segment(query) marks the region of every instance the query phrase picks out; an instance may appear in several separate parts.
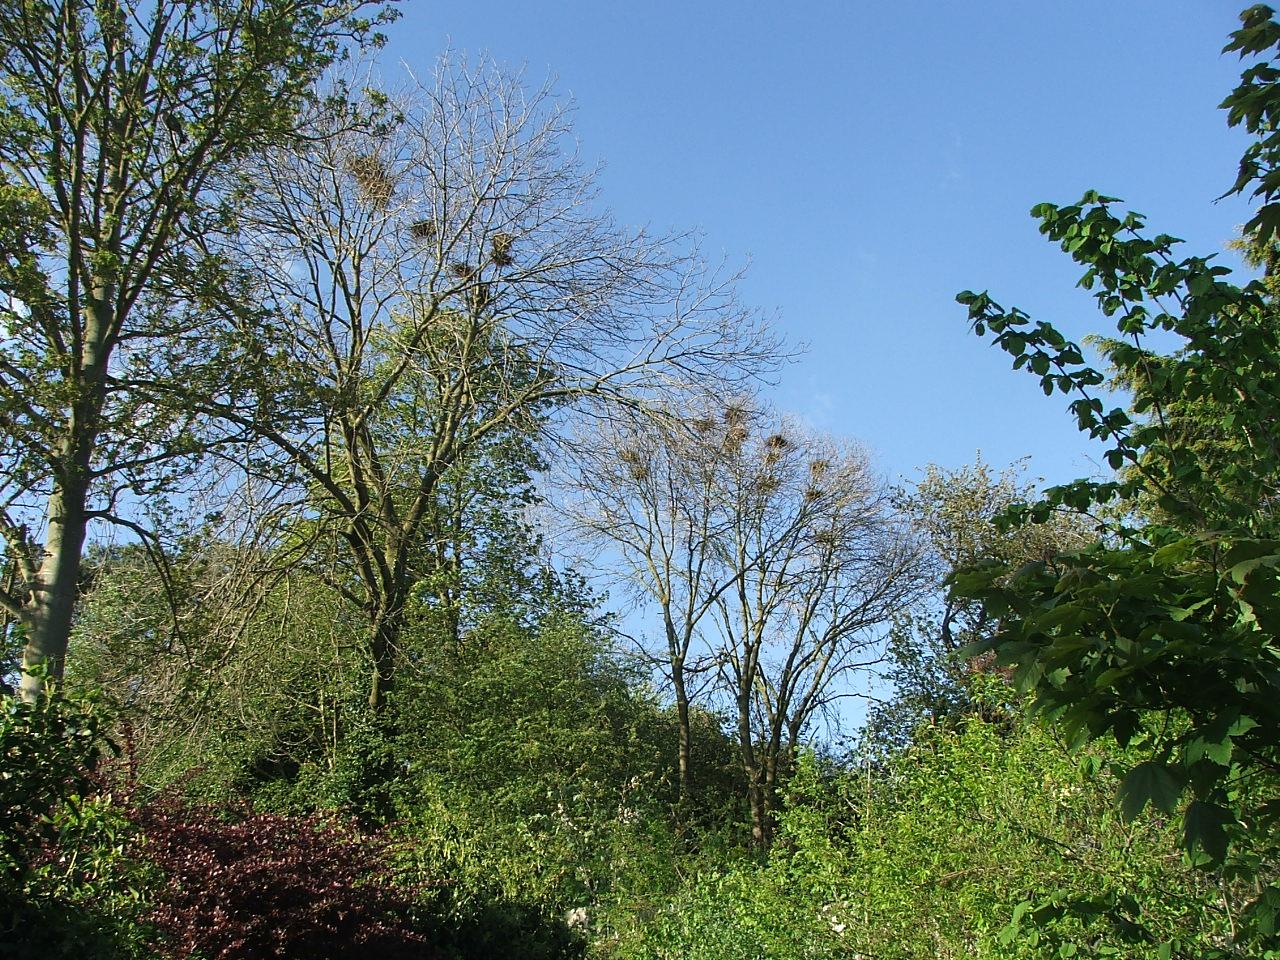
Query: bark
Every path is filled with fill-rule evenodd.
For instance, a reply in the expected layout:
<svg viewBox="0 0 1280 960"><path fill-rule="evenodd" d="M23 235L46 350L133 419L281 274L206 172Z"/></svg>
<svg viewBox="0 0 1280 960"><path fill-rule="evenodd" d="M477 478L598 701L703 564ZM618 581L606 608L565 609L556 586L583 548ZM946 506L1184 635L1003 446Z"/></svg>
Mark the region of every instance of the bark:
<svg viewBox="0 0 1280 960"><path fill-rule="evenodd" d="M691 766L692 746L689 697L683 675L683 664L673 677L678 727L678 765L680 798L686 802L690 799L692 791L692 781Z"/></svg>
<svg viewBox="0 0 1280 960"><path fill-rule="evenodd" d="M684 650L687 650L687 643L682 650L668 604L664 603L663 610L673 691L677 715L678 734L678 784L680 800L687 802L692 796L691 773L692 740L690 714L690 700L686 683Z"/></svg>
<svg viewBox="0 0 1280 960"><path fill-rule="evenodd" d="M23 652L23 669L20 689L24 700L33 701L43 692L46 681L31 671L42 665L55 685L62 680L78 587L82 554L87 528L86 506L87 486L82 480L73 480L56 486L48 503L49 525L41 566L24 610L28 639Z"/></svg>
<svg viewBox="0 0 1280 960"><path fill-rule="evenodd" d="M691 696L688 691L687 676L687 658L693 638L695 620L692 614L686 614L681 628L677 630L668 595L662 602L663 617L668 649L668 659L671 672L672 688L677 717L678 759L678 783L680 800L687 802L693 795L692 772Z"/></svg>
<svg viewBox="0 0 1280 960"><path fill-rule="evenodd" d="M106 281L97 283L84 313L84 365L81 372L83 394L69 412L60 451L57 475L47 503L47 527L42 560L23 608L23 623L29 635L23 653L20 693L24 700L34 701L43 691L46 681L31 672L42 665L55 686L61 683L77 599L83 551L87 535L91 468L105 396L106 369L111 349L109 331L114 329L115 316L108 306L115 296L115 287Z"/></svg>
<svg viewBox="0 0 1280 960"><path fill-rule="evenodd" d="M404 620L404 602L393 602L372 620L370 636L371 664L369 700L370 709L376 714L381 713L386 706L387 696L391 692L394 683L397 651Z"/></svg>
<svg viewBox="0 0 1280 960"><path fill-rule="evenodd" d="M765 786L752 732L750 695L748 691L745 697L740 693L738 699L738 720L737 727L744 777L746 784L751 815L752 845L759 849L768 849L772 839L772 820Z"/></svg>

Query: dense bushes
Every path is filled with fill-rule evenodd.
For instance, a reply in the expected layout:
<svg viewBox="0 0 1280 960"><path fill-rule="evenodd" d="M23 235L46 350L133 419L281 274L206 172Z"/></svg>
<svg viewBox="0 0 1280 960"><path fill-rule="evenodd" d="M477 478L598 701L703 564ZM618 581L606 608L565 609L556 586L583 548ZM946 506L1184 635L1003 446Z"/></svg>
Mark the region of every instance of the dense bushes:
<svg viewBox="0 0 1280 960"><path fill-rule="evenodd" d="M21 880L43 842L55 840L60 832L58 813L67 805L73 811L92 785L92 769L102 750L99 718L89 701L50 695L30 704L12 696L0 699L0 876L8 881Z"/></svg>
<svg viewBox="0 0 1280 960"><path fill-rule="evenodd" d="M573 957L583 950L582 930L571 931L564 917L585 914L597 925L604 905L675 885L675 863L690 856L688 846L677 831L674 722L600 633L574 612L554 611L530 626L505 615L487 618L456 644L431 644L418 637L420 657L391 700L373 751L339 764L334 775L349 784L392 784L396 830L418 869L441 880L431 898L432 914L441 918L440 936L463 957ZM733 786L716 779L724 774L710 762L699 771L707 805L726 805ZM381 756L390 780L370 776L370 755ZM720 731L709 724L709 745ZM731 757L721 755L722 767L730 769Z"/></svg>
<svg viewBox="0 0 1280 960"><path fill-rule="evenodd" d="M1075 755L1046 728L971 716L955 725L934 727L885 767L824 767L809 757L793 782L778 844L766 862L741 861L726 868L704 870L681 889L666 909L621 936L614 955L632 960L667 958L793 960L838 956L891 957L912 960L943 958L1004 958L1083 955L1120 957L1207 956L1226 941L1243 899L1215 874L1194 870L1179 853L1177 825L1153 815L1126 823L1111 802L1109 764L1122 758L1098 749ZM1087 905L1088 923L1053 904Z"/></svg>
<svg viewBox="0 0 1280 960"><path fill-rule="evenodd" d="M200 957L209 960L251 960L275 956L337 960L378 954L392 959L434 957L417 927L415 881L393 875L390 841L333 821L183 803L174 794L145 802L123 771L97 768L103 745L100 717L90 701L50 695L30 704L6 697L0 728L0 823L3 858L0 876L0 956L51 958Z"/></svg>
<svg viewBox="0 0 1280 960"><path fill-rule="evenodd" d="M177 957L201 956L214 960L255 960L262 957L306 957L315 960L343 960L375 955L392 960L429 957L423 936L412 928L412 894L393 883L385 838L362 836L351 827L319 819L250 812L230 821L226 809L185 806L171 799L137 808L133 817L144 839L137 853L158 868L162 878L146 918L156 930L162 954Z"/></svg>
<svg viewBox="0 0 1280 960"><path fill-rule="evenodd" d="M1112 774L1127 762L1115 748L1072 752L1051 729L1022 721L999 677L974 676L970 696L988 708L921 730L910 747L885 759L838 763L806 757L789 786L778 843L763 860L734 847L733 832L680 836L662 791L611 765L619 751L591 762L590 725L601 723L600 675L551 668L583 635L571 632L528 647L508 635L504 651L491 646L492 674L476 664L474 703L437 703L454 714L454 749L432 763L424 752L396 796L403 819L374 836L338 819L187 804L174 796L143 803L108 794L81 800L95 748L75 731L94 729L84 706L53 699L11 711L9 724L42 724L40 736L66 737L66 766L57 778L45 767L28 774L32 788L47 784L52 799L37 836L5 837L25 852L21 874L10 871L4 949L19 956L255 958L259 957L550 958L785 960L862 955L904 958L1035 958L1067 948L1113 957L1220 957L1247 894L1212 872L1196 869L1179 853L1177 823L1153 814L1126 822L1111 802ZM516 713L535 723L563 726L517 742ZM601 730L601 742L626 742L617 729ZM468 683L440 677L465 699ZM425 704L416 735L430 732ZM387 749L402 752L407 741L392 737ZM544 756L531 741L564 751ZM401 738L415 729L406 713Z"/></svg>
<svg viewBox="0 0 1280 960"><path fill-rule="evenodd" d="M95 766L104 748L100 716L92 701L50 694L30 704L13 697L0 698L0 956L54 958L113 958L143 955L143 928L138 925L146 870L124 856L133 834L131 827L109 796L93 796L96 787Z"/></svg>

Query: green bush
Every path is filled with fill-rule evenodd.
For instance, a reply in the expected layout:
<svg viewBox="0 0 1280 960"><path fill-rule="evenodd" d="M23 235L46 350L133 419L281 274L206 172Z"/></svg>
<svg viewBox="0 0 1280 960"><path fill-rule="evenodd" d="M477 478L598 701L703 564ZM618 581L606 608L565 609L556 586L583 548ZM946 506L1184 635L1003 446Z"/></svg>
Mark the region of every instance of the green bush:
<svg viewBox="0 0 1280 960"><path fill-rule="evenodd" d="M0 699L0 875L9 880L22 880L43 843L56 840L59 835L58 816L65 806L73 810L92 784L92 770L102 750L100 720L90 701L51 695L30 703L13 696Z"/></svg>
<svg viewBox="0 0 1280 960"><path fill-rule="evenodd" d="M97 792L96 765L104 749L101 716L92 700L53 694L30 703L9 696L0 701L0 956L43 958L124 958L145 955L145 931L138 923L151 876L126 854L135 833L110 795Z"/></svg>
<svg viewBox="0 0 1280 960"><path fill-rule="evenodd" d="M1025 723L1011 710L1004 716L974 716L918 734L915 745L882 767L824 767L813 757L805 758L792 782L777 844L767 860L701 870L648 924L638 924L614 945L612 955L626 960L764 958L783 960L846 956L889 956L903 960L1069 956L1149 957L1170 941L1182 944L1188 956L1207 956L1224 941L1241 904L1214 874L1194 869L1179 851L1177 823L1152 815L1126 822L1114 806L1111 767L1124 759L1097 746L1075 754L1050 729ZM1064 902L1088 905L1085 911L1054 910Z"/></svg>
<svg viewBox="0 0 1280 960"><path fill-rule="evenodd" d="M431 904L461 957L570 957L582 954L583 938L564 921L574 909L593 917L626 879L660 861L669 864L679 842L672 827L674 736L661 709L635 686L634 678L598 633L576 615L552 615L535 627L496 617L474 629L458 646L424 654L417 672L395 693L393 754L401 760L397 798L400 832L412 852L412 869L439 882Z"/></svg>

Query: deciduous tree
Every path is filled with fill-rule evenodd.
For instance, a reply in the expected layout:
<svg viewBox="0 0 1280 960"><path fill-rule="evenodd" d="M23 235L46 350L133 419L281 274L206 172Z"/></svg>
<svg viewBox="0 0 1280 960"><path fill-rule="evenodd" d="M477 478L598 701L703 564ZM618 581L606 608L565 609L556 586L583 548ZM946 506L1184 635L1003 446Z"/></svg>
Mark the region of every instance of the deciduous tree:
<svg viewBox="0 0 1280 960"><path fill-rule="evenodd" d="M887 487L876 477L864 452L754 411L748 404L731 403L712 413L617 435L617 445L599 443L580 479L583 503L578 523L622 558L624 574L660 613L663 640L656 661L671 684L681 722L682 776L688 777L690 678L711 668L710 701L725 705L735 722L742 772L752 809L754 841L766 846L771 838L779 783L802 738L820 717L850 691L845 681L881 659L883 631L893 613L913 603L925 586L916 539L895 516Z"/></svg>
<svg viewBox="0 0 1280 960"><path fill-rule="evenodd" d="M0 603L25 636L23 692L35 697L43 682L30 669L44 663L54 680L61 676L86 538L95 519L131 524L121 505L165 487L175 460L192 456L204 441L205 421L188 407L170 405L146 386L222 369L227 293L236 291L232 272L206 241L226 225L226 172L256 150L289 138L317 71L336 58L344 40L367 38L371 22L357 18L366 4L257 0L135 3L124 0L67 0L9 5L0 17L0 400L0 525L13 571Z"/></svg>
<svg viewBox="0 0 1280 960"><path fill-rule="evenodd" d="M571 409L598 415L749 377L773 360L774 342L758 320L735 303L730 278L720 278L677 240L621 228L598 209L591 176L569 150L568 112L544 89L527 94L520 82L485 64L473 68L445 59L433 78L394 98L372 92L367 105L383 122L354 127L341 112L319 113L305 149L276 151L254 169L260 199L242 213L248 258L260 264L261 296L285 322L279 342L268 346L292 405L244 398L211 409L259 435L265 455L307 489L306 510L340 549L342 560L334 585L368 621L370 704L380 710L394 679L407 599L424 570L416 565L435 535L430 523L442 479L454 466L513 433L554 435Z"/></svg>
<svg viewBox="0 0 1280 960"><path fill-rule="evenodd" d="M716 411L695 418L606 424L577 444L573 485L568 511L574 531L594 551L605 550L603 566L611 579L657 610L663 641L652 651L642 642L637 648L667 681L677 716L678 776L682 797L688 798L692 782L693 744L692 711L715 666L707 644L708 628L717 598L732 585L732 572L717 560L724 520L719 455L728 434ZM730 416L746 417L744 409Z"/></svg>
<svg viewBox="0 0 1280 960"><path fill-rule="evenodd" d="M988 334L1040 381L1046 394L1067 393L1081 429L1108 444L1107 460L1119 473L1110 481L1083 480L1048 490L1043 500L1006 517L1009 522L1041 519L1062 506L1083 513L1105 504L1112 512L1102 540L1090 549L1026 565L1013 575L1000 563L981 566L955 578L957 594L980 600L1001 622L987 643L1035 695L1035 704L1080 739L1109 735L1144 748L1148 758L1130 768L1119 790L1123 810L1132 817L1148 804L1183 817L1185 849L1202 865L1220 868L1237 889L1252 891L1238 933L1273 940L1280 913L1280 889L1275 885L1274 796L1280 764L1280 534L1274 513L1280 473L1280 329L1275 298L1267 281L1229 282L1230 269L1204 257L1184 256L1171 235L1149 235L1142 215L1117 210L1118 201L1091 191L1073 205L1040 204L1032 210L1045 233L1086 269L1080 284L1094 292L1103 314L1116 322L1117 336L1104 344L1108 358L1132 393L1131 409L1107 409L1096 390L1107 378L1085 362L1082 352L1050 324L1001 306L985 293L962 293L975 333ZM1235 190L1251 187L1264 204L1250 224L1251 242L1265 247L1274 238L1279 150L1273 121L1280 112L1277 63L1269 59L1250 66L1224 106L1253 136ZM1274 56L1280 45L1280 26L1269 7L1247 9L1227 50ZM1171 335L1178 348L1165 352L1157 344Z"/></svg>
<svg viewBox="0 0 1280 960"><path fill-rule="evenodd" d="M926 585L917 538L893 511L888 487L875 475L868 456L859 448L807 433L785 420L771 429L752 431L730 425L723 462L723 505L725 519L718 560L728 571L732 586L715 600L719 633L717 654L725 684L724 692L733 707L756 844L772 843L781 779L794 759L801 740L842 699L856 693L849 684L882 660L884 639L890 617L916 602Z"/></svg>

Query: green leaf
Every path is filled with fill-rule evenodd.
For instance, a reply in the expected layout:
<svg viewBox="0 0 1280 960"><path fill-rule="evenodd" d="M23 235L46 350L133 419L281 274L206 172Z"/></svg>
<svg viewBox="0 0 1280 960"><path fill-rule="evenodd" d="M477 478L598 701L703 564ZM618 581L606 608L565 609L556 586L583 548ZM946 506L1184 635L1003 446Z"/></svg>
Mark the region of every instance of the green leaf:
<svg viewBox="0 0 1280 960"><path fill-rule="evenodd" d="M1045 672L1045 664L1037 659L1033 659L1020 664L1015 671L1013 678L1014 687L1020 692L1026 693L1038 685Z"/></svg>
<svg viewBox="0 0 1280 960"><path fill-rule="evenodd" d="M1132 768L1126 776L1121 786L1119 796L1122 814L1126 820L1134 820L1149 803L1165 813L1173 813L1182 790L1182 784L1168 767L1154 761L1146 761Z"/></svg>
<svg viewBox="0 0 1280 960"><path fill-rule="evenodd" d="M1226 853L1227 841L1225 826L1235 821L1227 810L1215 804L1195 799L1188 806L1184 819L1184 843L1188 852L1202 851L1215 862L1221 862Z"/></svg>
<svg viewBox="0 0 1280 960"><path fill-rule="evenodd" d="M1199 737L1192 740L1186 747L1186 757L1189 763L1193 763L1206 758L1219 765L1225 767L1230 766L1232 751L1232 745L1229 738L1214 740Z"/></svg>
<svg viewBox="0 0 1280 960"><path fill-rule="evenodd" d="M1238 583L1243 583L1249 574L1260 565L1274 566L1280 562L1280 555L1277 551L1280 545L1277 541L1269 539L1241 539L1233 543L1223 559L1223 564L1228 570L1228 577Z"/></svg>
<svg viewBox="0 0 1280 960"><path fill-rule="evenodd" d="M1157 549L1152 556L1151 561L1155 566L1169 567L1176 566L1190 557L1196 544L1195 538L1185 537Z"/></svg>

